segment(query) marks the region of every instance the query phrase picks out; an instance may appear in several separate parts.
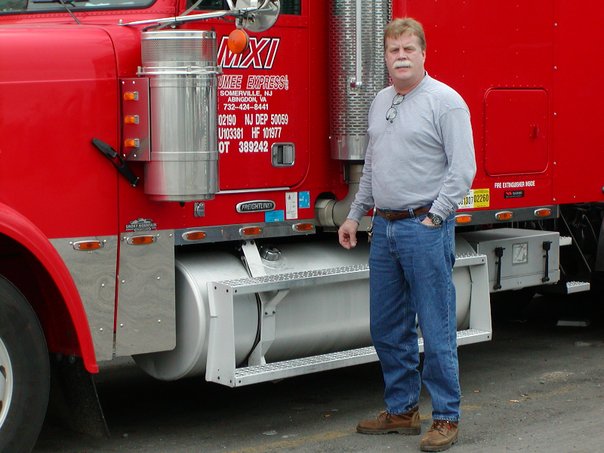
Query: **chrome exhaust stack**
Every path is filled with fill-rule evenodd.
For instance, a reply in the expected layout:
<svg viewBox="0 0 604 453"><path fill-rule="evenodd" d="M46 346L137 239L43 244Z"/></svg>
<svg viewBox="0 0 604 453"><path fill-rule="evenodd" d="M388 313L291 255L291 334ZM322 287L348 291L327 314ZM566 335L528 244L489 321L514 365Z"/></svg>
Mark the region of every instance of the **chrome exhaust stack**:
<svg viewBox="0 0 604 453"><path fill-rule="evenodd" d="M383 39L383 31L390 18L391 12L390 2L386 0L369 1L363 0L334 0L334 4L330 9L329 25L330 33L329 66L331 70L331 83L329 95L331 108L330 117L330 142L332 158L346 161L363 160L368 142L367 131L367 117L370 106L376 94L388 84L388 77L384 62ZM354 43L349 42L354 36Z"/></svg>
<svg viewBox="0 0 604 453"><path fill-rule="evenodd" d="M345 173L349 187L349 194L343 200L323 199L318 201L314 211L319 225L330 228L337 227L343 223L357 192L368 141L368 112L375 95L388 84L388 76L384 62L383 31L391 17L391 6L388 0L367 1L363 0L334 0L330 12L329 22L330 36L329 63L331 84L329 88L330 112L330 153L332 158L343 162ZM370 219L366 217L362 220L359 230L366 230L370 224ZM354 39L354 43L348 42Z"/></svg>

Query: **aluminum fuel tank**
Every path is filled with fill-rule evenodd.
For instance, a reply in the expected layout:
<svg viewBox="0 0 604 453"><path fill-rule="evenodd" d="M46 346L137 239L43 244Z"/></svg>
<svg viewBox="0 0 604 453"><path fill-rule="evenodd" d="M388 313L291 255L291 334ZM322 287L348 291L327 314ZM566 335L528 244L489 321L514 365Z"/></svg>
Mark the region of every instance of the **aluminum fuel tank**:
<svg viewBox="0 0 604 453"><path fill-rule="evenodd" d="M270 362L356 348L371 345L369 329L369 296L367 279L290 290L278 306L276 312L275 340L266 354L266 360ZM177 346L175 350L136 356L135 361L145 371L157 379L172 380L188 376L203 375L206 367L209 318L207 282L245 278L249 277L239 257L226 252L208 252L186 253L177 255L176 287L177 291L176 311ZM271 250L272 260L262 260L267 275L367 264L368 244L360 242L354 250L344 250L336 241L314 242L307 241L302 243L282 244ZM234 298L235 343L237 364L242 362L252 349L259 325L256 295L243 295ZM454 276L457 292L457 316L459 329L467 328L470 298L471 280L467 268L455 269ZM464 240L458 243L458 252L471 253L472 249ZM279 253L279 258L274 260L274 253Z"/></svg>

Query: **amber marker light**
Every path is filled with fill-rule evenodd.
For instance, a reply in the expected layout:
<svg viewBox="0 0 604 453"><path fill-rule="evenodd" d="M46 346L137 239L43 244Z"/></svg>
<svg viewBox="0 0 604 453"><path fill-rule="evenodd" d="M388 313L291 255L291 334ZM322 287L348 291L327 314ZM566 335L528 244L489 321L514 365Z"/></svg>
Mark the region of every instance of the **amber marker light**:
<svg viewBox="0 0 604 453"><path fill-rule="evenodd" d="M187 241L198 241L203 240L207 237L207 233L206 232L197 230L198 231L189 231L182 234L182 238Z"/></svg>
<svg viewBox="0 0 604 453"><path fill-rule="evenodd" d="M234 29L229 35L227 45L230 51L234 54L240 54L244 52L248 48L249 42L249 38L247 34L244 30L240 29Z"/></svg>
<svg viewBox="0 0 604 453"><path fill-rule="evenodd" d="M102 248L104 244L101 241L97 240L91 240L89 241L79 241L72 244L74 249L78 251L92 251L97 250Z"/></svg>
<svg viewBox="0 0 604 453"><path fill-rule="evenodd" d="M247 237L251 237L261 235L263 231L262 227L256 226L251 226L247 227L244 227L239 230L240 234L240 236L244 238Z"/></svg>
<svg viewBox="0 0 604 453"><path fill-rule="evenodd" d="M314 224L310 223L299 223L292 225L292 229L297 232L310 232L314 231Z"/></svg>
<svg viewBox="0 0 604 453"><path fill-rule="evenodd" d="M124 118L124 123L127 124L139 124L139 115L126 115Z"/></svg>
<svg viewBox="0 0 604 453"><path fill-rule="evenodd" d="M537 217L541 218L550 217L552 214L552 210L549 208L539 208L534 211L534 215Z"/></svg>
<svg viewBox="0 0 604 453"><path fill-rule="evenodd" d="M139 148L140 146L140 140L137 138L128 138L124 140L124 147L127 148Z"/></svg>
<svg viewBox="0 0 604 453"><path fill-rule="evenodd" d="M500 211L495 214L495 219L499 221L504 221L511 220L513 216L513 212L509 211Z"/></svg>
<svg viewBox="0 0 604 453"><path fill-rule="evenodd" d="M123 97L124 100L127 101L137 101L139 97L139 93L136 91L126 91L128 92L124 92Z"/></svg>
<svg viewBox="0 0 604 453"><path fill-rule="evenodd" d="M129 237L126 242L130 245L137 245L135 246L148 245L154 243L156 240L156 236L152 235L143 235L139 236L135 236Z"/></svg>
<svg viewBox="0 0 604 453"><path fill-rule="evenodd" d="M472 219L472 215L470 214L458 214L460 215L456 215L455 219L456 223L462 225L471 223Z"/></svg>

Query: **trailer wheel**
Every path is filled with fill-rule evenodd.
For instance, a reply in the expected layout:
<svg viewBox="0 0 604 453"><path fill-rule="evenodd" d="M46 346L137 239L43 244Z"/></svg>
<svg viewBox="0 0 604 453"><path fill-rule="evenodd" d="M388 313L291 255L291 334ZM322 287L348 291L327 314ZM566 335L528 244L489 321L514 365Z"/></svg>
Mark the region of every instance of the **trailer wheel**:
<svg viewBox="0 0 604 453"><path fill-rule="evenodd" d="M29 452L33 449L43 423L48 403L50 383L49 357L44 335L36 314L22 294L10 283L0 275L0 452L9 452L13 453Z"/></svg>

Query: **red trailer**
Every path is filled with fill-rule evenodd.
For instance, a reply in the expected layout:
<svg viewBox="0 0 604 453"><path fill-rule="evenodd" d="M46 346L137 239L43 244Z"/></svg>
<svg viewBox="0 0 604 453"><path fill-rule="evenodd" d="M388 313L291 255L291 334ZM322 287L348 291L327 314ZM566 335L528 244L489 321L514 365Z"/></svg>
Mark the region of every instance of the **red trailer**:
<svg viewBox="0 0 604 453"><path fill-rule="evenodd" d="M603 184L599 131L602 61L593 54L604 33L598 21L604 8L599 1L589 0L579 8L561 0L482 1L478 0L327 0L131 0L0 0L0 451L28 451L33 448L46 411L51 373L73 409L90 406L81 395L96 400L93 377L102 364L127 355L149 374L164 381L194 376L232 387L378 360L369 335L367 243L349 252L338 246L336 230L345 218L358 185L366 144L366 113L374 94L389 83L383 61L382 29L392 17L412 16L424 23L428 41L428 73L457 89L467 102L472 115L478 174L458 212L456 278L459 345L491 339L490 295L513 290L574 292L591 290L604 266L601 241ZM235 37L232 30L247 30L247 47L234 54ZM81 389L69 396L74 381Z"/></svg>

